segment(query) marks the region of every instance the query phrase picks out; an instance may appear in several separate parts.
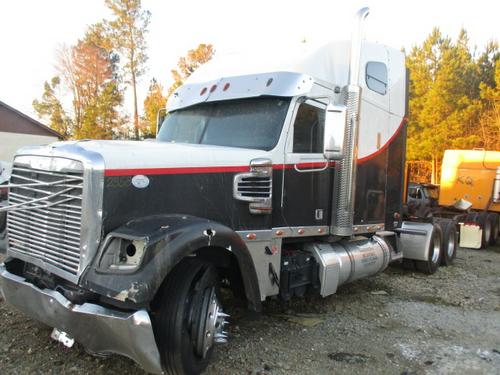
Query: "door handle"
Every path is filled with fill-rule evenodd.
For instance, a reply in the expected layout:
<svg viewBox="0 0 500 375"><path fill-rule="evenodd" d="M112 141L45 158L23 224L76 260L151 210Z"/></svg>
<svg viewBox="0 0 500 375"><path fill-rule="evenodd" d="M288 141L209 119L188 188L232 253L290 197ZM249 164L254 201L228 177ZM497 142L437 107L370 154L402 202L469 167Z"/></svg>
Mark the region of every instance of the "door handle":
<svg viewBox="0 0 500 375"><path fill-rule="evenodd" d="M330 163L327 159L325 162L325 165L318 168L312 168L302 169L298 166L302 165L307 164L315 166L320 163L311 162L309 163L303 162L301 162L294 164L294 169L298 172L303 173L316 172L320 172L325 170L329 167Z"/></svg>

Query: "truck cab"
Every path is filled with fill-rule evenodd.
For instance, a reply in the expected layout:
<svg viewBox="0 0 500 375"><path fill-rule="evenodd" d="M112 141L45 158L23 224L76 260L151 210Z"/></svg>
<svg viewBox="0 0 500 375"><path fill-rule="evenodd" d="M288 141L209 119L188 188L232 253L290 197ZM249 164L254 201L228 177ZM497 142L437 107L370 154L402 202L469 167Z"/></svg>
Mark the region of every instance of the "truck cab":
<svg viewBox="0 0 500 375"><path fill-rule="evenodd" d="M52 336L70 347L75 340L97 353L117 353L130 357L151 373L196 374L205 369L215 344L228 342L228 316L223 310L219 294L220 287L230 287L255 313L262 310L261 302L270 297L286 299L312 292L328 297L343 284L384 271L390 263L408 258L422 271L433 274L441 262L441 233L433 223L403 221L402 211L406 131L407 79L403 52L386 46L361 40L361 25L368 12L364 8L358 15L353 42L334 42L313 50L301 46L292 56L226 56L214 59L194 73L187 82L173 93L167 105L168 115L161 121L155 142L108 141L73 141L20 150L14 158L7 211L8 258L0 270L0 283L5 299L31 316L55 328Z"/></svg>

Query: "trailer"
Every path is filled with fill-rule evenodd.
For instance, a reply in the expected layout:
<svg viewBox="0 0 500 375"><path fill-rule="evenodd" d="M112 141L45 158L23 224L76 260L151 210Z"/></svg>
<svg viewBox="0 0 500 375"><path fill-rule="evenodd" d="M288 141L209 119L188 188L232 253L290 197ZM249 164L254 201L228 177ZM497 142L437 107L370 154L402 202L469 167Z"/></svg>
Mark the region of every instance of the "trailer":
<svg viewBox="0 0 500 375"><path fill-rule="evenodd" d="M21 149L15 156L10 182L7 224L8 258L0 268L0 283L5 300L30 316L54 328L52 337L67 346L79 341L88 351L100 354L116 353L129 357L150 373L198 374L205 368L216 345L229 342L228 317L220 297L220 289L226 288L245 301L250 311L259 313L266 298L290 299L314 292L324 297L334 294L343 284L378 274L403 259L427 274L436 272L441 264L451 264L457 247L444 247L448 239L440 226L426 220L403 217L404 177L408 81L404 54L396 49L362 40L362 27L369 10L365 7L358 12L351 42L333 42L308 53L300 51L293 58L260 56L253 62L248 56L215 58L198 70L169 98L166 117L161 116L156 141L148 142L82 140Z"/></svg>
<svg viewBox="0 0 500 375"><path fill-rule="evenodd" d="M500 235L500 151L472 150L446 150L443 158L440 185L410 183L408 189L408 204L414 206L414 213L420 218L432 216L438 220L442 218L452 219L457 223L477 226L479 237L478 246L483 248L496 243ZM466 206L462 205L467 202Z"/></svg>

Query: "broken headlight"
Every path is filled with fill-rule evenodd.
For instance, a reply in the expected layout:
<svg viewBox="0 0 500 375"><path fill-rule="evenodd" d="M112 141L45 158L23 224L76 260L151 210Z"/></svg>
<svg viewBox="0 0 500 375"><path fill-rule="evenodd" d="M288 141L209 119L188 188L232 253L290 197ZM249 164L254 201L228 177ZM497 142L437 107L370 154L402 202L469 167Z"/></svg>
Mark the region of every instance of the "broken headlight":
<svg viewBox="0 0 500 375"><path fill-rule="evenodd" d="M104 250L99 263L99 269L107 271L129 271L137 269L141 263L144 255L147 244L147 239L143 238L127 238L112 236L107 239Z"/></svg>

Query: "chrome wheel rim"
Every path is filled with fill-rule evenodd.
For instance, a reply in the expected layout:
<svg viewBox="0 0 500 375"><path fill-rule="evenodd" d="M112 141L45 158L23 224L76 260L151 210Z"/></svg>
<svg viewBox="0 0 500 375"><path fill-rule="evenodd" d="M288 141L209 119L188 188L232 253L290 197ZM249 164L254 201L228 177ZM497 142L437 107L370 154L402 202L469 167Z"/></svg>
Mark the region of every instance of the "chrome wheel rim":
<svg viewBox="0 0 500 375"><path fill-rule="evenodd" d="M227 332L224 331L224 327L228 324L227 318L230 316L224 313L217 297L215 287L210 288L212 289L207 290L206 297L208 300L203 311L201 311L202 317L199 323L203 325L201 330L201 334L198 338L196 346L197 348L198 354L205 358L208 352L214 344L222 344L227 343Z"/></svg>
<svg viewBox="0 0 500 375"><path fill-rule="evenodd" d="M436 234L434 234L432 241L433 241L431 251L432 249L432 253L431 258L432 263L437 263L439 259L441 243L439 236Z"/></svg>

